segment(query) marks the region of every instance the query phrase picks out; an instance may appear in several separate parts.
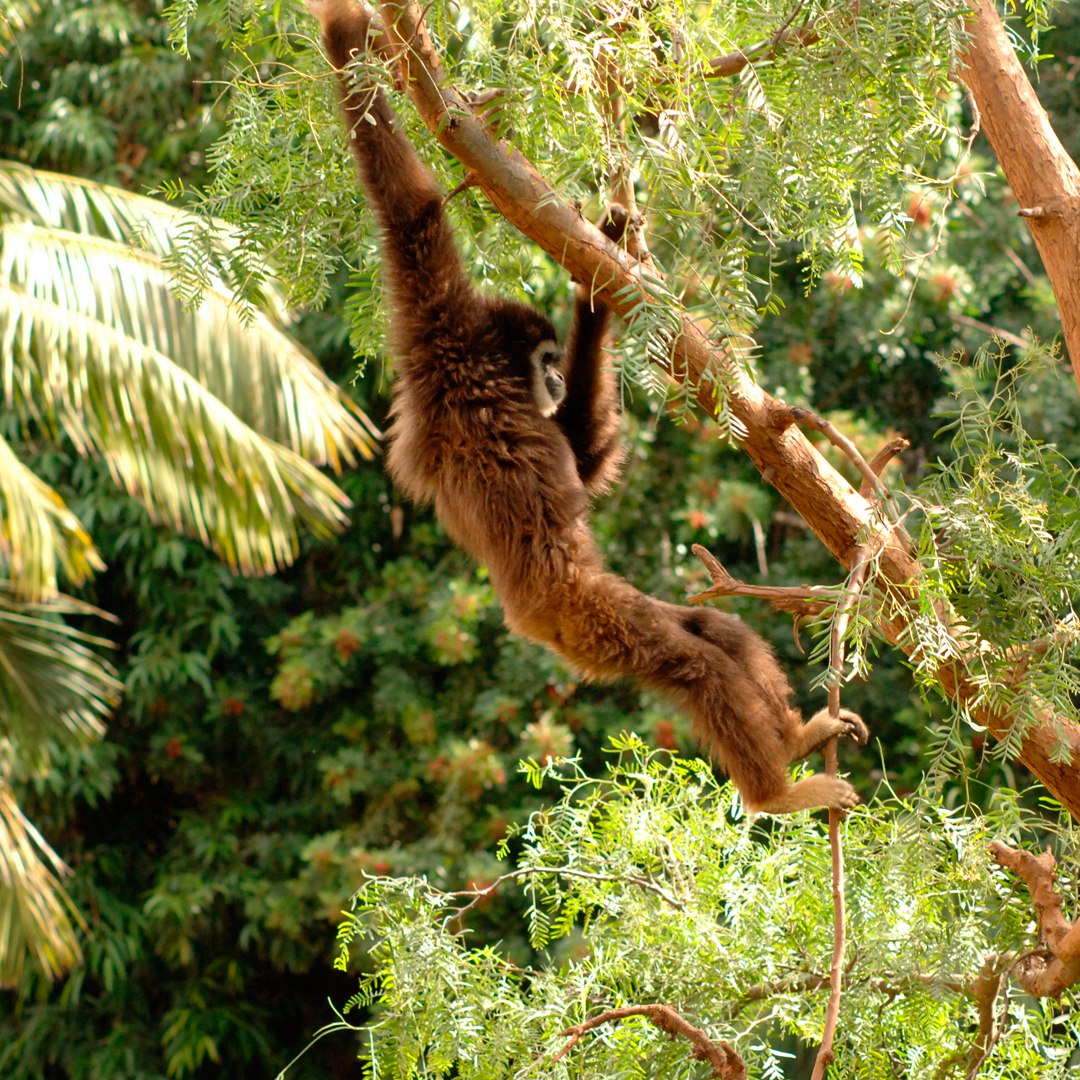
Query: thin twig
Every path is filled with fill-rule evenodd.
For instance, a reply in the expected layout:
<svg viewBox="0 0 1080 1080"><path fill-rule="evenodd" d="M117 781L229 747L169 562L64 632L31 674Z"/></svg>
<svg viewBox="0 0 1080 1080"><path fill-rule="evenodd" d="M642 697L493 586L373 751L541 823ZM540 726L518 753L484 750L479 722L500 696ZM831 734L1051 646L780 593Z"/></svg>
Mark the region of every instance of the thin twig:
<svg viewBox="0 0 1080 1080"><path fill-rule="evenodd" d="M870 489L875 490L885 505L890 504L890 496L879 477L873 470L853 442L844 435L829 421L805 407L793 406L787 408L787 414L792 422L822 433L830 442L844 453L860 473Z"/></svg>
<svg viewBox="0 0 1080 1080"><path fill-rule="evenodd" d="M1030 348L1032 344L1031 340L1015 334L1007 330L963 314L950 312L950 319L954 324L978 330L1022 349Z"/></svg>
<svg viewBox="0 0 1080 1080"><path fill-rule="evenodd" d="M694 544L692 548L693 553L703 562L713 582L711 587L686 599L687 604L699 604L722 596L737 595L766 599L775 609L791 611L801 615L823 611L834 605L841 594L841 588L836 586L772 586L752 585L734 578L711 552L702 546Z"/></svg>
<svg viewBox="0 0 1080 1080"><path fill-rule="evenodd" d="M831 850L833 906L834 912L834 941L832 962L830 968L830 997L827 1005L821 1045L816 1060L811 1080L823 1080L827 1066L834 1060L833 1044L838 1021L843 980L843 963L846 940L846 918L844 876L844 857L841 832L841 825L844 815L842 811L830 809L828 830ZM871 561L871 552L867 546L861 546L856 552L846 594L840 602L834 615L830 640L830 657L831 679L829 689L829 714L836 719L840 717L840 686L844 661L844 639L853 608L863 589ZM838 773L837 737L824 744L826 774L834 776Z"/></svg>
<svg viewBox="0 0 1080 1080"><path fill-rule="evenodd" d="M799 30L791 31L790 27L801 12L803 4L797 3L783 25L767 40L745 50L737 50L709 61L704 74L705 78L719 78L737 74L751 63L760 59L766 61L774 57L783 46L791 42L803 47L816 43L821 36L814 30L815 22L811 22Z"/></svg>
<svg viewBox="0 0 1080 1080"><path fill-rule="evenodd" d="M652 880L634 875L607 874L586 871L564 866L555 867L524 867L502 875L489 885L482 889L454 892L454 896L472 896L470 902L454 912L453 918L459 918L476 905L484 901L508 881L523 877L536 876L555 876L570 877L603 882L624 882L656 895L667 904L678 911L686 911L685 904L667 892Z"/></svg>
<svg viewBox="0 0 1080 1080"><path fill-rule="evenodd" d="M882 446L869 463L869 468L878 479L886 467L893 458L910 447L910 441L899 435L890 440ZM866 498L870 497L872 490L870 482L864 476L860 488L860 495Z"/></svg>
<svg viewBox="0 0 1080 1080"><path fill-rule="evenodd" d="M585 1022L560 1032L560 1036L568 1036L569 1040L553 1057L553 1061L561 1060L576 1044L582 1035L606 1023L640 1015L669 1035L685 1038L693 1044L692 1059L706 1062L712 1066L712 1075L723 1080L746 1080L747 1070L745 1063L731 1044L725 1041L715 1042L702 1030L689 1023L672 1007L660 1003L609 1009Z"/></svg>

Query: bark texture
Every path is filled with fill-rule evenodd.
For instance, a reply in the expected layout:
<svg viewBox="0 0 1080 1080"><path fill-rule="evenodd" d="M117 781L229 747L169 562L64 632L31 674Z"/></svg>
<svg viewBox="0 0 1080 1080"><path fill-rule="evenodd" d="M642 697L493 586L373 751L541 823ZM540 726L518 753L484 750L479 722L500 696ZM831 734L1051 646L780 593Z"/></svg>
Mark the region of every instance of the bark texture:
<svg viewBox="0 0 1080 1080"><path fill-rule="evenodd" d="M1077 382L1080 387L1080 171L1062 146L1012 46L992 0L969 0L972 13L966 22L970 40L959 74L969 89L980 115L982 128L990 142L1027 223L1057 298L1064 339Z"/></svg>

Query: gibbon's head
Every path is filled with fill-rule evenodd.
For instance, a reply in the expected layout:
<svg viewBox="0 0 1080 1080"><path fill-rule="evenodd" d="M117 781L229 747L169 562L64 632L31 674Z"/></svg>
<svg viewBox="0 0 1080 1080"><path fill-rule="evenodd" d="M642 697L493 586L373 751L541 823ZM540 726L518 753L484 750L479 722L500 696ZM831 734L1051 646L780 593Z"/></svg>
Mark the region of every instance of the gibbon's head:
<svg viewBox="0 0 1080 1080"><path fill-rule="evenodd" d="M554 414L566 396L565 380L560 369L563 353L555 340L547 338L534 347L530 354L530 363L532 371L532 389L534 400L542 415L548 417Z"/></svg>

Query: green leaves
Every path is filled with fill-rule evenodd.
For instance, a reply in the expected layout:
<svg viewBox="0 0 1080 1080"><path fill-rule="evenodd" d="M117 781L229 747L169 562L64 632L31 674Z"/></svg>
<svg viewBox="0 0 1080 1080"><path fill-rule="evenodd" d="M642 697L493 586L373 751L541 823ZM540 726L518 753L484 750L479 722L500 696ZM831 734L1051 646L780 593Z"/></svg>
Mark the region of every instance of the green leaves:
<svg viewBox="0 0 1080 1080"><path fill-rule="evenodd" d="M171 292L163 256L172 238L196 228L192 219L143 198L14 166L0 169L0 205L6 208L0 233L0 375L8 403L25 421L68 435L82 453L103 455L116 481L167 525L196 536L242 573L269 573L295 558L300 526L324 534L345 524L346 498L312 464L341 465L372 454L375 430L268 316L280 298L266 289L265 311L249 309L244 320L233 307L225 276L236 269L225 239L208 244L204 282L212 289L199 309L184 308Z"/></svg>
<svg viewBox="0 0 1080 1080"><path fill-rule="evenodd" d="M553 1058L566 1042L565 1029L607 1009L658 1002L671 1006L714 1039L728 1039L760 1075L783 1077L785 1049L819 1040L831 950L828 842L820 821L805 813L752 825L733 814L733 790L717 784L708 765L649 752L639 739L627 735L611 743L615 759L603 776L590 777L574 762L553 762L541 771L562 788L562 798L515 830L508 843L518 867L498 887L524 891L533 943L544 948L526 970L504 950L470 947L471 893L446 893L419 879L374 879L359 892L355 909L339 929L341 970L362 951L365 971L356 1004L375 999L378 1019L360 1040L372 1071L407 1078L434 1075L489 1080L527 1074L601 1080L645 1075L689 1078L702 1075L687 1046L640 1022L619 1023L582 1039L564 1061ZM1014 895L985 852L988 837L1026 827L1006 800L996 814L950 813L917 801L894 800L851 813L845 822L850 944L835 1074L890 1080L901 1060L917 1075L932 1075L969 1052L978 1016L969 983L992 954L1005 966L1027 932L1027 897ZM1068 1008L1034 1001L1007 987L997 1005L1008 1020L978 1076L1025 1080L1036 1056L1047 1062L1040 1076L1065 1078L1074 1038ZM1066 823L1063 846L1075 839Z"/></svg>

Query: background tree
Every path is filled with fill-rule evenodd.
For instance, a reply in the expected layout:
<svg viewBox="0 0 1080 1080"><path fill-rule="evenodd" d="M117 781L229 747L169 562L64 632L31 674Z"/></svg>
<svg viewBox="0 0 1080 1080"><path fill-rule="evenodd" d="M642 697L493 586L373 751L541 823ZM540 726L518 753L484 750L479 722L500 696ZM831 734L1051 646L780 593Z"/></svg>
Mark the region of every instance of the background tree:
<svg viewBox="0 0 1080 1080"><path fill-rule="evenodd" d="M0 437L2 529L0 545L0 694L4 703L0 747L0 914L0 985L16 983L28 953L49 976L59 974L78 957L71 908L58 885L63 864L18 809L9 782L14 763L47 770L53 751L98 737L120 686L94 648L107 644L65 624L65 615L95 613L60 594L59 580L78 587L104 566L84 526L58 493L23 464L9 440L63 439L79 453L106 460L113 481L142 502L157 520L202 539L239 573L270 573L296 558L299 527L326 533L343 525L347 498L314 465L353 463L357 454L371 457L374 428L283 331L285 315L277 289L267 281L245 312L236 311L229 276L266 276L234 240L176 210L115 188L0 161L0 317L6 414ZM170 288L167 260L183 248L200 250L198 277L187 288L189 307Z"/></svg>
<svg viewBox="0 0 1080 1080"><path fill-rule="evenodd" d="M594 855L628 872L561 907L575 880L551 878L557 931L545 954L511 915L534 902L506 881L465 916L478 940L505 941L506 952L468 954L441 929L438 891L495 881L494 838L559 797L553 778L538 792L514 777L514 761L576 751L597 776L608 737L631 727L659 746L695 749L680 720L633 688L583 688L547 655L505 637L483 575L447 547L424 515L397 506L377 466L343 480L357 508L354 530L275 579L239 582L200 549L158 531L68 451L41 450L33 463L88 525L108 566L86 597L124 616L118 665L128 693L110 742L56 756L49 771L13 778L28 811L77 869L72 893L92 922L85 966L58 991L27 974L7 1006L1 1066L11 1075L189 1075L278 1069L356 983L325 971L329 926L364 872L429 875L408 922L392 897L415 886L382 882L368 896L380 932L392 921L452 963L422 966L387 933L383 952L353 956L359 970L379 973L388 962L455 988L462 1010L448 1014L420 992L410 1013L388 998L387 1053L411 1018L440 1037L499 1038L517 1024L538 1061L569 1041L545 1033L583 1017L552 1009L535 1028L517 1022L514 963L542 973L552 1000L610 1004L612 991L676 1003L716 1040L731 1038L760 1075L805 1075L788 1057L818 1037L823 991L804 981L739 1004L768 975L820 975L827 964L825 842L813 824L787 821L774 835L727 825L728 799L685 773L661 787L675 799L664 830L689 848L650 862L650 836L633 833L643 805L631 789ZM937 366L932 354L975 350L990 323L1022 340L1027 324L1054 333L1049 290L998 181L981 186L978 150L957 170L963 133L913 119L957 115L937 7L826 11L832 35L809 50L791 47L725 79L635 83L652 246L683 304L719 331L755 334L754 362L765 384L788 399L851 410L835 419L864 446L916 427L919 442L904 466L956 455L924 409L954 387L968 419L956 447L1010 446L1017 426L996 427L972 409L993 373ZM1007 1068L1028 1031L1036 1062L1067 1040L1068 1011L966 993L983 959L1029 944L1019 932L1029 908L983 856L982 837L1045 838L1056 819L1025 816L1005 789L1029 783L1014 759L979 752L982 732L911 695L911 675L883 653L868 683L845 686L845 704L863 711L888 750L888 780L909 802L852 822L853 932L868 943L843 1021L858 1037L839 1050L873 1049L883 1076L933 1063L963 1075L990 999L1012 1033ZM280 269L294 299L329 302L329 314L305 319L304 338L338 375L352 373L343 310L360 354L379 355L377 257L341 138L329 74L313 49L306 17L215 5L194 9L192 69L164 50L165 28L148 6L129 45L176 75L172 94L145 100L144 167L124 174L137 188L158 185L172 153L187 196L243 223L246 251ZM614 566L641 587L672 600L707 583L688 546L707 542L737 575L777 581L832 581L833 559L748 464L685 406L638 396L627 422L632 455L624 484L598 512L597 530ZM428 13L459 87L505 89L490 120L513 135L559 189L598 209L600 183L627 148L608 120L594 46L609 38L633 54L622 70L650 73L657 53L584 8L430 7ZM1004 642L1015 614L1068 610L1044 589L1064 562L1051 548L1025 604L1015 585L1045 552L1024 539L1032 508L1005 501L974 543L983 580L947 579L977 617L988 596L1012 603L989 610ZM37 23L40 95L8 115L11 154L56 167L25 135L47 110L55 71L85 117L128 53L68 34L63 14L47 7ZM476 275L565 315L567 277L495 218L473 188L450 202ZM703 38L683 9L621 13L656 28L662 54L714 60L771 40L792 13L711 5ZM1018 384L1024 426L1069 451L1075 442L1075 403L1049 367ZM645 1020L611 1028L622 1057L605 1056L585 1031L571 1053L578 1070L663 1052L664 1069L695 1068L683 1043L657 1045ZM647 360L664 342L666 296L623 336L626 370L654 388L665 382ZM679 910L632 878L716 868ZM1060 512L1045 533L1068 545L1069 476L1029 442ZM808 705L807 676L784 618L732 599L761 628L771 627ZM959 198L897 165L925 133L940 137L941 164L916 158L924 175L955 177ZM354 1076L352 1043L328 1040L297 1068ZM810 284L782 227L805 221L817 230ZM223 80L222 59L235 64L227 94L180 88L195 70ZM844 757L869 794L885 754ZM477 1029L469 1001L507 1001L506 1018ZM745 196L756 187L797 200L759 213ZM380 380L372 370L358 384L366 406L381 415ZM1059 873L1066 888L1076 873L1066 830ZM829 219L809 198L820 186L842 210ZM881 912L898 918L883 940L865 936ZM1069 57L1068 26L1039 47ZM485 996L489 970L505 972L505 996ZM805 169L783 156L810 131ZM950 488L926 505L974 508ZM913 237L920 259L896 258L898 236ZM448 190L463 174L436 153ZM557 827L549 836L553 861L567 853ZM515 836L509 850L528 865L533 853ZM221 136L206 173L203 137ZM882 982L891 956L905 981ZM587 909L591 938L571 926ZM924 100L920 62L934 64ZM863 199L864 174L880 185Z"/></svg>

